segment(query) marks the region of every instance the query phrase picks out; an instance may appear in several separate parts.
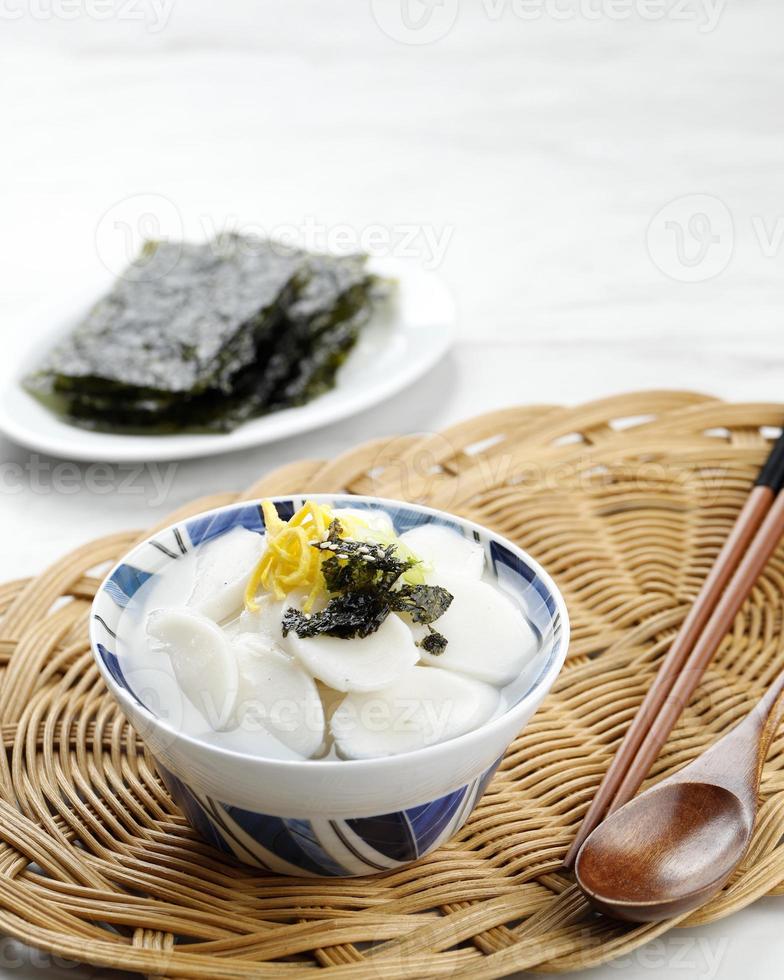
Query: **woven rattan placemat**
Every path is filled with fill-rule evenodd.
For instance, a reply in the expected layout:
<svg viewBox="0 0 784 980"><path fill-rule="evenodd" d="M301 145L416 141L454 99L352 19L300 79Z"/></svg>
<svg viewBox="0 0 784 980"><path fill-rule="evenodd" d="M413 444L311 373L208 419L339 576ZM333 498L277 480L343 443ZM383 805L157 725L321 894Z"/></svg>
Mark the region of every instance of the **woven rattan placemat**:
<svg viewBox="0 0 784 980"><path fill-rule="evenodd" d="M523 407L492 413L436 435L374 441L329 462L309 461L286 467L260 480L245 496L314 491L351 491L417 500L471 517L513 538L547 566L565 594L574 626L570 656L554 691L513 745L468 825L449 844L411 868L373 878L329 881L267 877L224 860L197 839L168 797L145 751L110 699L93 664L86 637L87 615L102 564L119 557L141 532L120 533L83 546L36 577L0 586L0 715L4 750L0 756L0 929L35 946L92 964L188 978L289 977L321 970L336 978L500 977L522 969L569 971L624 955L676 923L632 929L592 915L558 864L620 737L733 521L766 450L766 426L776 426L784 416L782 405L730 404L691 393L653 391L572 407ZM655 768L653 779L674 770L698 753L751 707L783 664L784 551L780 550L759 582ZM777 738L763 776L761 813L748 860L722 893L685 922L707 922L731 913L765 894L784 893L784 738ZM178 517L238 499L229 493L193 502Z"/></svg>

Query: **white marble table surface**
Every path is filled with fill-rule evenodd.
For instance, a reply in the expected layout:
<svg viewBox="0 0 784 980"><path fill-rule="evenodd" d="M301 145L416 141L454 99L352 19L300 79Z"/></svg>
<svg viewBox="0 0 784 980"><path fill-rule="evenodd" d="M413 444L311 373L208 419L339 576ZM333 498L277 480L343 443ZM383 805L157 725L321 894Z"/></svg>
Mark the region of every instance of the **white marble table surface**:
<svg viewBox="0 0 784 980"><path fill-rule="evenodd" d="M362 0L353 4L333 0L1 0L0 5L0 208L1 330L10 341L34 306L68 294L75 283L101 282L122 263L143 232L202 236L219 229L265 230L317 244L349 240L437 268L454 292L460 313L454 355L404 396L320 433L226 458L112 473L114 493L92 479L88 467L37 457L0 440L0 577L33 573L65 550L103 532L148 524L197 494L243 486L271 467L306 455L329 456L377 434L434 430L482 411L524 402L573 402L640 387L692 388L734 399L784 400L781 302L784 259L784 201L781 194L784 9L777 0L440 0ZM610 977L734 978L753 961L757 977L777 977L784 946L773 899L708 928L676 933L626 961L589 974ZM0 977L96 977L106 972L63 967L0 938Z"/></svg>

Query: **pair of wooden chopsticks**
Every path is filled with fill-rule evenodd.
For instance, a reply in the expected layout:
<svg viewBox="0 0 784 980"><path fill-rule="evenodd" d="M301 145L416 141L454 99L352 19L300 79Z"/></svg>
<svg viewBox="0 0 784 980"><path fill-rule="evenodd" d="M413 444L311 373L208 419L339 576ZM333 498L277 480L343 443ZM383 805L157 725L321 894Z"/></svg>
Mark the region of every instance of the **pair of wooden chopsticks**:
<svg viewBox="0 0 784 980"><path fill-rule="evenodd" d="M571 868L584 841L603 819L631 799L639 788L756 581L784 535L784 461L784 437L783 433L774 446L732 530L630 726L587 812L564 861L566 867Z"/></svg>

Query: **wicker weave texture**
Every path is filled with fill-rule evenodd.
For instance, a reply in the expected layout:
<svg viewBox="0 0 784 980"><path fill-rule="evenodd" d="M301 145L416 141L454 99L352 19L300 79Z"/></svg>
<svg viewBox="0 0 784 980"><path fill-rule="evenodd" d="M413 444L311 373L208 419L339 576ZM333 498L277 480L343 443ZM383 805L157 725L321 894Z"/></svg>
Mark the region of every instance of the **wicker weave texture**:
<svg viewBox="0 0 784 980"><path fill-rule="evenodd" d="M574 623L570 657L549 699L514 743L471 820L452 842L413 867L373 878L329 881L266 877L221 858L195 836L164 790L149 757L106 691L90 658L86 630L90 602L104 565L124 554L140 532L116 534L84 546L34 578L0 586L0 733L0 930L60 956L157 975L192 978L291 977L325 971L329 977L368 980L437 977L493 978L526 969L560 973L620 957L680 922L632 928L592 915L559 863L610 757L734 519L784 411L782 405L733 405L688 392L650 392L619 397L574 408L524 407L488 414L439 434L375 441L329 462L304 461L267 476L242 496L343 490L416 500L467 516L509 536L543 562L563 590ZM661 778L694 757L750 709L783 664L784 550L779 551L753 592L650 777ZM784 893L784 737L776 739L763 775L761 815L746 863L720 895L685 922L715 921L766 894ZM197 500L174 518L239 499L233 493Z"/></svg>

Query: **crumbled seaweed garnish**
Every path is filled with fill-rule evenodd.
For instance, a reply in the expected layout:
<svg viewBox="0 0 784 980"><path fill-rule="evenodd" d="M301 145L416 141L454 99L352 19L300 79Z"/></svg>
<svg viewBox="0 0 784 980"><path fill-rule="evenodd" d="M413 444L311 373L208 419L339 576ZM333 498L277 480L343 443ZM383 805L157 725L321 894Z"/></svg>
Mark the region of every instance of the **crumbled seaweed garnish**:
<svg viewBox="0 0 784 980"><path fill-rule="evenodd" d="M285 637L292 629L301 638L313 637L322 634L348 639L355 637L366 637L379 629L391 610L383 592L364 591L356 592L349 591L330 599L325 608L319 612L308 615L291 607L284 613L282 630Z"/></svg>
<svg viewBox="0 0 784 980"><path fill-rule="evenodd" d="M332 553L332 557L323 562L322 571L328 591L332 593L370 589L388 591L404 573L414 566L416 562L398 557L394 543L388 546L340 538L342 528L336 519L330 526L328 539L312 546Z"/></svg>
<svg viewBox="0 0 784 980"><path fill-rule="evenodd" d="M391 594L391 604L394 611L406 613L417 623L428 624L432 623L446 612L454 597L442 586L418 585L405 585Z"/></svg>
<svg viewBox="0 0 784 980"><path fill-rule="evenodd" d="M413 560L399 557L394 544L385 545L342 538L343 529L337 518L330 523L326 538L312 546L333 553L321 565L327 589L333 596L322 611L308 615L292 607L284 612L282 628L284 637L292 630L302 639L322 634L343 638L365 637L377 631L392 611L409 615L414 622L427 625L429 633L419 644L423 649L435 655L443 653L448 641L429 625L445 613L454 598L441 586L405 585L395 588L400 577L417 563Z"/></svg>
<svg viewBox="0 0 784 980"><path fill-rule="evenodd" d="M448 641L442 634L438 632L428 625L429 633L417 644L424 650L431 655L438 656L442 654L446 648Z"/></svg>

